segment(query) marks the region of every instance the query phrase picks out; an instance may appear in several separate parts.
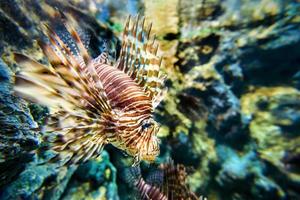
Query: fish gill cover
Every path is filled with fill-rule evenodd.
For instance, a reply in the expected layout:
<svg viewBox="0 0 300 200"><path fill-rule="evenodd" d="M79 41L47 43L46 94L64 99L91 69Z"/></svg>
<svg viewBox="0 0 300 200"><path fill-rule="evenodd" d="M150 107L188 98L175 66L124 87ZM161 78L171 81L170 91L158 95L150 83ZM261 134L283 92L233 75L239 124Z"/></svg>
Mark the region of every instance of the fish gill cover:
<svg viewBox="0 0 300 200"><path fill-rule="evenodd" d="M190 194L200 199L299 199L299 154L299 121L300 17L300 2L296 0L193 0L189 1L169 0L142 1L138 0L91 0L87 1L79 0L60 1L56 0L5 0L0 2L0 160L0 199L131 199L148 198L148 191L154 198L189 199L176 194ZM116 130L105 132L99 131L118 118L112 112L118 113L112 103L103 83L95 84L97 78L91 67L80 75L81 79L76 79L72 73L84 65L90 66L91 60L120 68L132 80L140 80L137 85L143 90L148 90L149 103L146 120L142 120L135 132L129 135L130 124L125 122ZM146 62L144 50L139 44L146 44L148 26L152 21L150 45L152 41L152 33L156 35L156 47L148 51L155 53L158 43L159 49L154 57L154 65L162 58L160 74L167 74L163 87L152 76L153 85L144 81L135 73L137 64L153 64ZM62 79L71 81L69 86L61 85L56 76L51 76L43 86L52 88L51 92L64 96L57 101L53 93L49 102L65 105L56 109L58 115L53 116L54 109L49 104L44 105L45 90L32 90L29 97L39 103L33 103L15 95L14 88L21 93L26 93L35 84L24 85L33 74L46 78L50 68L50 73L63 73ZM131 184L132 176L125 171L134 164L141 163L128 171L139 172L144 181L137 185ZM165 168L171 157L181 173L177 174L176 170L171 173ZM145 17L145 28L140 39L133 24L143 27L143 17ZM60 66L49 53L61 55L59 62L68 61L68 65ZM153 133L154 138L138 130L151 130L160 125L159 131ZM81 118L78 123L70 114L74 106ZM135 16L139 13L139 23L132 17L128 27L125 22L128 15ZM35 66L47 66L45 73L36 73L40 68ZM106 68L111 74L112 79L117 77L113 68ZM87 145L91 138L98 141L95 146ZM33 71L24 71L23 61L31 64L26 66ZM129 100L133 95L121 89L118 93L128 95ZM106 124L96 128L104 115ZM120 137L107 139L118 132ZM147 74L157 76L156 71ZM60 11L65 17L57 16ZM147 83L149 87L140 87ZM156 95L161 90L163 95ZM73 129L66 129L70 124ZM94 154L98 149L100 154Z"/></svg>

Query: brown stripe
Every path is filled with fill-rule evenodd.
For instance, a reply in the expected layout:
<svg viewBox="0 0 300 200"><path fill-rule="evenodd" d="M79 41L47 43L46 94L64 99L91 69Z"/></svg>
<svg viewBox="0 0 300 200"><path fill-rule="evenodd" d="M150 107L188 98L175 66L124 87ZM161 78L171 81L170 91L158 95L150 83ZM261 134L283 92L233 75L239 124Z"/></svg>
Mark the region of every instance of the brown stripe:
<svg viewBox="0 0 300 200"><path fill-rule="evenodd" d="M151 113L151 105L150 98L146 96L142 90L128 75L116 68L105 65L99 65L97 70L102 83L109 100L114 107L125 108L125 106L128 111L134 107L126 107L131 104L134 106L135 102L144 101L143 103L148 107ZM139 107L142 108L142 106Z"/></svg>

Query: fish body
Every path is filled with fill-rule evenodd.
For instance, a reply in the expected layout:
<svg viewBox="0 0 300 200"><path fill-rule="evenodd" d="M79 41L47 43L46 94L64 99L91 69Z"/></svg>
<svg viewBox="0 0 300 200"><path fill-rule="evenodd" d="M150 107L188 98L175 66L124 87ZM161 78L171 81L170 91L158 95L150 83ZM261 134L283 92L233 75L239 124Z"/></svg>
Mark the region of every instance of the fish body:
<svg viewBox="0 0 300 200"><path fill-rule="evenodd" d="M162 188L163 192L167 194L167 195L170 199L179 200L198 200L199 198L191 191L190 190L187 185L187 176L186 167L182 164L174 164L172 160L168 162L160 165L160 170L162 170L163 176L163 181Z"/></svg>
<svg viewBox="0 0 300 200"><path fill-rule="evenodd" d="M137 154L139 150L143 150L148 144L153 154L144 155L145 160L151 160L151 156L158 153L158 141L153 141L155 146L151 147L151 142L152 132L157 131L157 127L154 127L155 123L152 117L153 109L150 97L146 95L140 86L126 74L114 67L106 65L96 65L96 70L102 83L108 99L114 112L114 118L107 119L111 125L106 127L114 131L113 132L119 136L109 138L109 142L123 149L128 149L127 153L131 155ZM148 132L145 133L144 126L151 126ZM137 137L129 137L134 134ZM145 141L146 139L146 143L142 143Z"/></svg>
<svg viewBox="0 0 300 200"><path fill-rule="evenodd" d="M138 191L138 198L145 200L163 200L167 199L174 200L198 200L199 198L188 188L187 181L187 176L186 167L181 164L174 164L173 161L168 161L168 162L161 164L157 170L153 171L144 179L141 174L141 171L139 167L134 167L126 169L124 172L125 175L123 177L124 181L128 183L135 188L136 191Z"/></svg>
<svg viewBox="0 0 300 200"><path fill-rule="evenodd" d="M49 39L50 43L39 41L40 46L51 64L46 66L22 54L15 53L15 59L21 70L16 76L14 91L18 95L28 100L48 106L50 110L50 115L44 129L47 132L56 133L56 137L52 138L51 142L53 150L57 151L60 158L64 157L68 162L77 163L87 161L89 158L99 156L105 145L109 143L124 151L135 158L135 164L142 160L153 161L159 153L159 141L156 135L160 128L153 118L154 109L162 99L164 75L160 72L161 59L157 54L158 46L154 38L150 38L151 25L145 28L145 20L138 16L132 20L129 15L124 31L120 56L115 62L109 59L108 53L104 52L96 58L91 58L88 53L85 44L73 26L74 21L71 17L55 13L54 20L60 18L67 35L56 32L51 25L46 25L45 32Z"/></svg>
<svg viewBox="0 0 300 200"><path fill-rule="evenodd" d="M142 195L141 194L142 199L149 200L168 200L167 196L163 194L160 190L160 189L145 182L143 178L140 178L135 184L135 185L137 189Z"/></svg>
<svg viewBox="0 0 300 200"><path fill-rule="evenodd" d="M128 183L130 186L135 188L135 189L138 193L138 197L143 200L168 200L167 196L161 192L160 187L158 187L152 184L146 182L143 177L142 177L140 168L138 166L134 166L136 167L128 168L123 172L123 177L124 181Z"/></svg>

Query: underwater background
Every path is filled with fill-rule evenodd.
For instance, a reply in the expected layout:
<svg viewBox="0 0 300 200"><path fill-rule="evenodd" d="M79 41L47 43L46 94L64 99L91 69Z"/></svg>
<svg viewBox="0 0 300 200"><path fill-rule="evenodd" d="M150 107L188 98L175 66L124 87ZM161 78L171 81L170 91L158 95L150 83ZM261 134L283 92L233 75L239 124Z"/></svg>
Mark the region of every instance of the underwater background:
<svg viewBox="0 0 300 200"><path fill-rule="evenodd" d="M154 24L152 32L156 34L163 59L163 70L168 76L166 81L167 95L155 112L155 118L161 125L159 133L161 153L153 165L141 161L141 169L145 175L170 158L188 168L187 186L200 198L205 197L209 200L218 199L300 199L300 25L300 0L123 0L65 0L0 0L0 195L0 199L63 199L110 199L114 200L139 199L138 192L128 185L123 174L124 168L132 166L132 158L111 146L107 146L99 159L94 159L78 166L62 166L48 161L53 153L43 149L42 133L30 129L37 123L42 126L49 111L46 107L27 102L13 95L12 91L14 74L18 69L11 52L22 52L42 62L46 60L36 41L41 36L41 24L49 20L48 11L55 8L73 15L79 23L91 36L90 51L94 57L100 54L104 41L108 41L112 56L119 53L120 47L119 37L123 30L126 17L138 13Z"/></svg>

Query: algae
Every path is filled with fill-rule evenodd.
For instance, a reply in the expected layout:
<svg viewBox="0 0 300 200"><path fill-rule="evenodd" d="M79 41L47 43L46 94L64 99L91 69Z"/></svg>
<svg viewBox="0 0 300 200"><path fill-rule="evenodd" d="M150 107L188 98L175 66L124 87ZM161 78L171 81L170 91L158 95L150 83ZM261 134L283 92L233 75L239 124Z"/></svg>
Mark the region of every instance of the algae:
<svg viewBox="0 0 300 200"><path fill-rule="evenodd" d="M160 45L159 55L163 57L162 71L168 75L166 82L167 93L163 102L156 109L155 116L161 127L158 135L161 140L161 154L153 165L142 163L141 168L146 174L156 165L163 163L171 156L176 163L181 163L191 169L188 178L190 189L198 195L210 199L299 199L299 166L296 162L300 152L299 145L299 124L300 120L299 85L300 19L299 15L300 7L299 1L265 0L220 0L189 1L169 0L142 1L138 0L119 1L97 0L86 1L80 0L61 1L55 0L34 1L13 0L0 2L0 51L1 55L0 70L0 151L0 199L132 199L138 196L123 180L122 168L132 164L132 158L117 151L111 146L107 146L101 158L90 161L75 168L64 168L47 162L53 155L47 151L33 151L47 145L41 142L42 133L33 131L27 128L43 124L47 108L21 100L11 93L14 73L19 70L12 58L12 52L21 52L35 58L43 63L47 62L37 44L36 39L44 36L40 24L49 21L48 14L57 8L65 12L73 13L79 23L91 35L90 52L95 57L101 52L103 40L110 41L111 57L118 53L123 25L128 14L134 15L138 13L145 16L147 23L153 22L153 30Z"/></svg>

